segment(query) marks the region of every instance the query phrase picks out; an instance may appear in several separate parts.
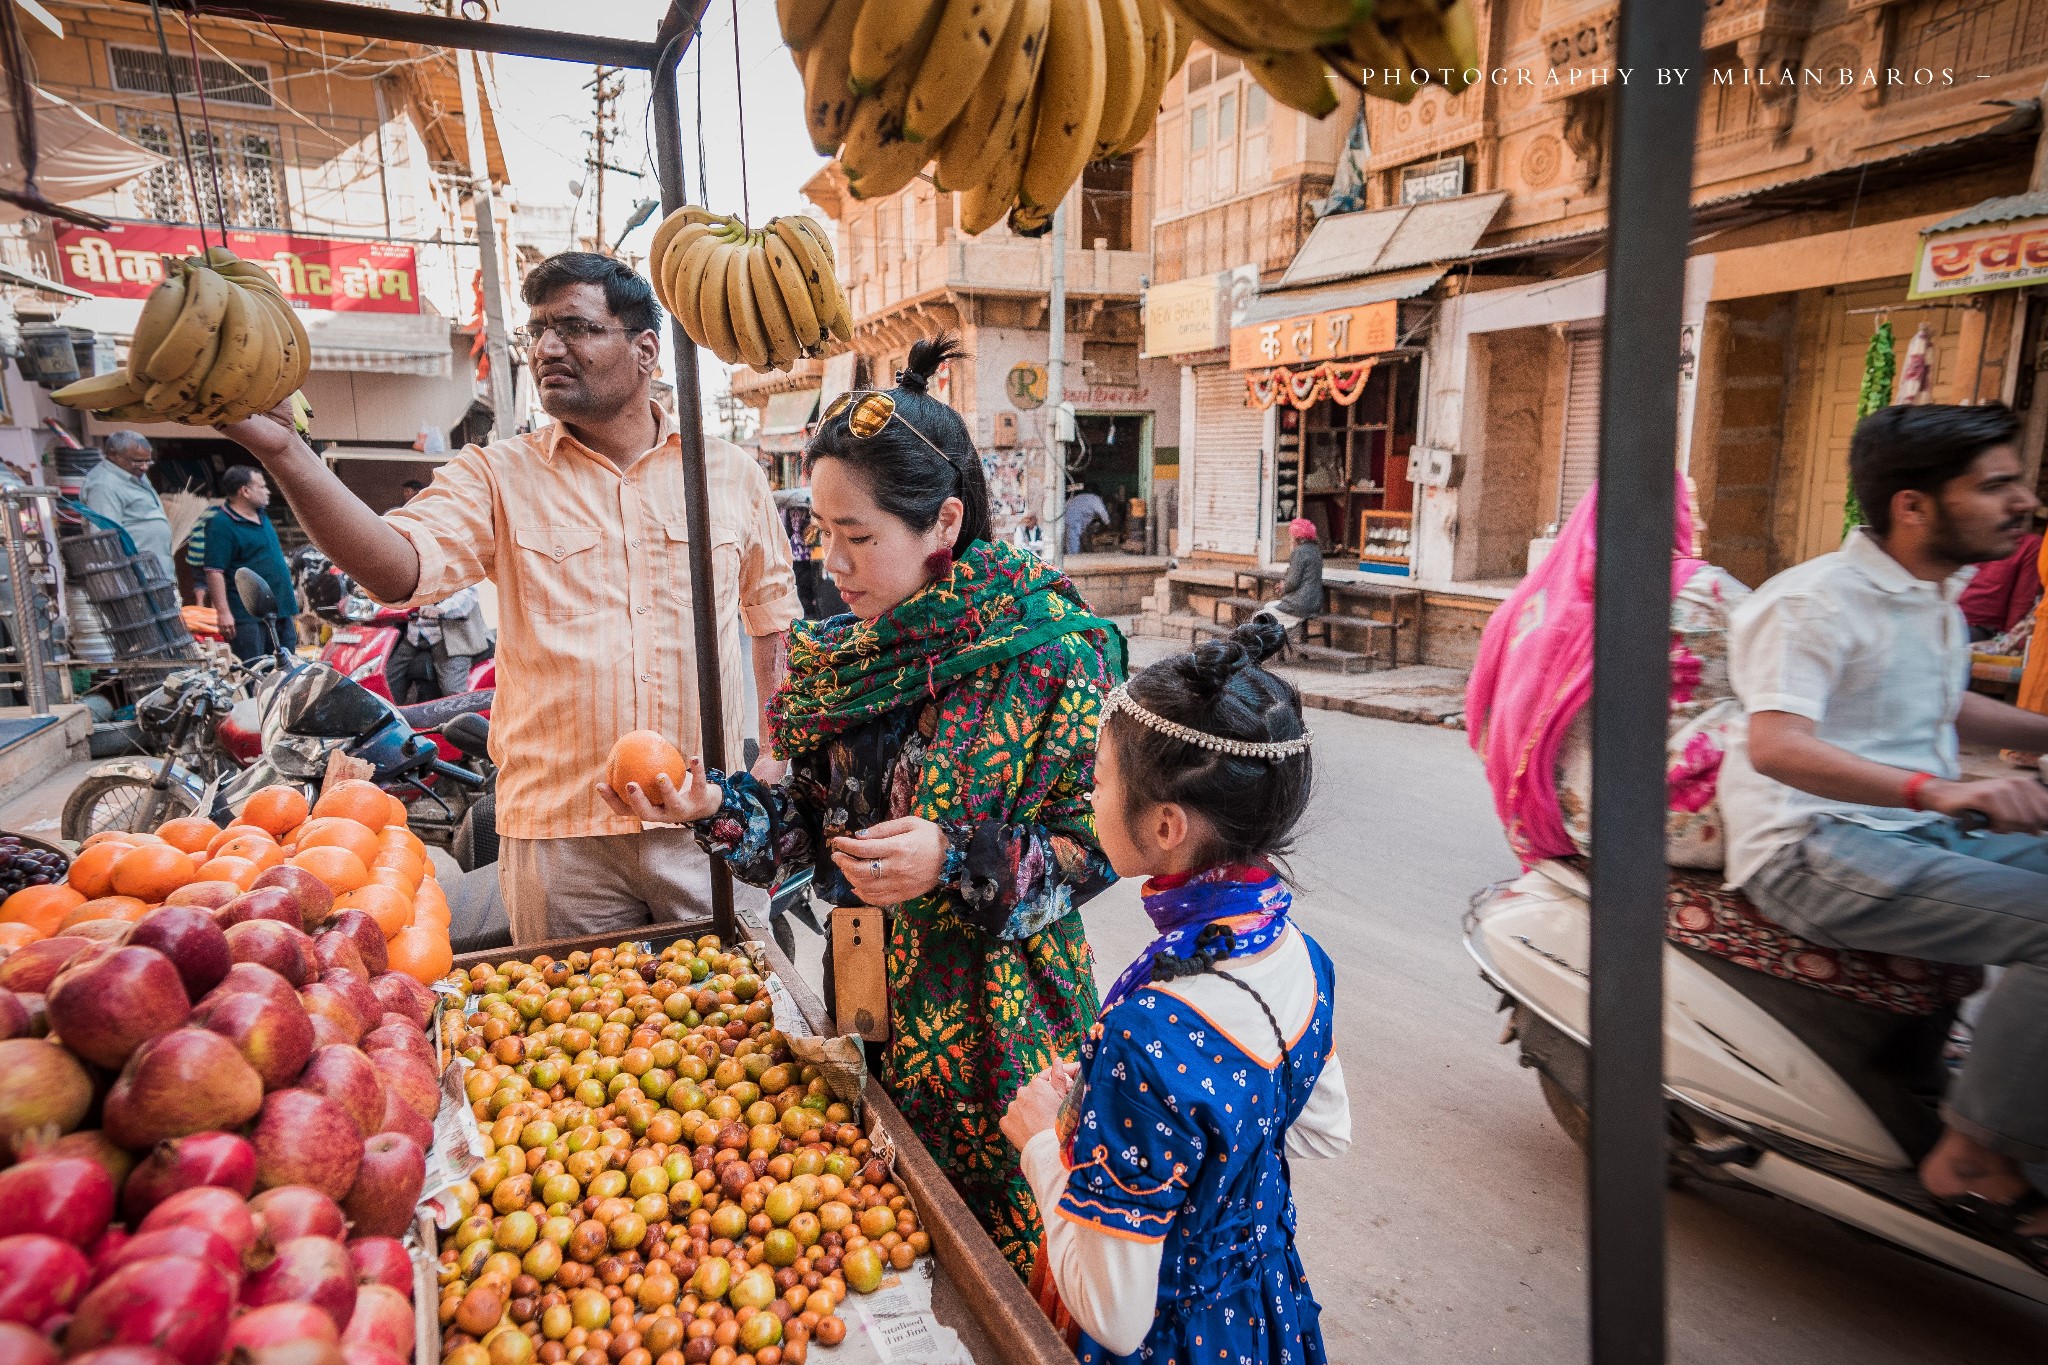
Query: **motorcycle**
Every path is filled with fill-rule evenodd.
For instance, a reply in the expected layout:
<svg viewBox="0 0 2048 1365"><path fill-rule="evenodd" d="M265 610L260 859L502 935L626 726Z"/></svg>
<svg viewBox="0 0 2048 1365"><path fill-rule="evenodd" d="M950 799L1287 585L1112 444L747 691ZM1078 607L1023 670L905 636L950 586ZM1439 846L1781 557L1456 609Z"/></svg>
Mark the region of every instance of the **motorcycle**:
<svg viewBox="0 0 2048 1365"><path fill-rule="evenodd" d="M284 782L316 795L332 753L341 752L369 763L375 781L407 802L409 823L422 840L447 847L465 872L496 859L494 771L487 756L489 692L470 693L402 708L325 664L296 659L276 645L277 602L262 579L244 569L237 574L237 592L271 637L272 650L254 665L260 751L245 767L211 773L191 760L196 733L223 706L224 690L201 679L180 687L173 741L158 764L121 759L93 769L67 803L62 827L67 838L81 840L102 829L150 829L176 816L201 812L225 826L260 788ZM463 760L461 764L442 757L442 743Z"/></svg>
<svg viewBox="0 0 2048 1365"><path fill-rule="evenodd" d="M1953 1010L1924 1019L1896 1015L1666 940L1664 947L1664 1083L1670 1163L1674 1176L1748 1189L1790 1200L1942 1265L2048 1304L2048 1275L2021 1257L1950 1222L1917 1180L1916 1163L1940 1128L1934 1105L1949 1081ZM1522 1064L1535 1070L1554 1119L1581 1146L1587 1137L1590 893L1584 874L1571 864L1545 861L1510 883L1480 893L1464 922L1464 944L1511 1018L1501 1041L1517 1043Z"/></svg>
<svg viewBox="0 0 2048 1365"><path fill-rule="evenodd" d="M319 659L379 695L393 697L388 671L390 656L414 618L414 613L382 606L361 593L352 579L310 545L295 552L291 571L305 607L330 625L332 631ZM495 689L495 661L489 652L473 661L468 678L468 692ZM444 752L444 757L455 759L453 752Z"/></svg>

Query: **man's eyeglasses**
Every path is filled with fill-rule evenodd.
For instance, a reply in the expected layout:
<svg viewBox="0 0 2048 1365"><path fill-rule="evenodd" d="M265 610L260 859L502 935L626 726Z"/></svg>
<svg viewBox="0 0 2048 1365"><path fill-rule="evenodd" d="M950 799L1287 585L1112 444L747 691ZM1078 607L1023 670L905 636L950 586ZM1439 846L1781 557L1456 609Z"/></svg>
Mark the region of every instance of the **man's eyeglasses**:
<svg viewBox="0 0 2048 1365"><path fill-rule="evenodd" d="M514 329L510 335L512 342L523 349L537 346L545 334L551 331L566 345L572 345L609 333L627 331L623 326L600 324L569 316L550 323L532 324Z"/></svg>
<svg viewBox="0 0 2048 1365"><path fill-rule="evenodd" d="M899 421L951 467L952 463L940 447L899 413L893 395L884 391L863 391L855 390L839 395L825 410L820 420L821 427L842 414L846 414L849 432L858 439L867 440L878 434L892 418Z"/></svg>

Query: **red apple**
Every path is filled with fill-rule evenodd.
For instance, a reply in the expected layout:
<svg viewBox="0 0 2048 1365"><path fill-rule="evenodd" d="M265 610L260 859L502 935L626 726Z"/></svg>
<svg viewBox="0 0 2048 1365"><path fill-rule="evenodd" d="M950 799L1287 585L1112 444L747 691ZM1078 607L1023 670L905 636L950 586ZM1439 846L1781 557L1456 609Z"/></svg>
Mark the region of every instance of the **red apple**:
<svg viewBox="0 0 2048 1365"><path fill-rule="evenodd" d="M280 887L272 886L246 891L228 907L224 907L224 913L232 915L237 923L259 920L273 920L303 932L305 925L297 897L290 891Z"/></svg>
<svg viewBox="0 0 2048 1365"><path fill-rule="evenodd" d="M367 1023L358 1012L351 998L351 993L338 987L316 981L302 988L301 1000L310 1014L322 1015L330 1019L346 1036L351 1045L356 1044L366 1030Z"/></svg>
<svg viewBox="0 0 2048 1365"><path fill-rule="evenodd" d="M299 905L301 927L309 929L322 925L332 914L333 892L324 882L307 870L286 863L264 870L253 882L252 890L282 889L290 893Z"/></svg>
<svg viewBox="0 0 2048 1365"><path fill-rule="evenodd" d="M95 1279L103 1279L124 1264L165 1256L182 1256L208 1261L239 1280L242 1270L241 1258L228 1240L212 1230L191 1224L183 1224L132 1235L120 1246L95 1261Z"/></svg>
<svg viewBox="0 0 2048 1365"><path fill-rule="evenodd" d="M338 1046L356 1047L356 1039L328 1013L309 1012L314 1032L315 1049L328 1046Z"/></svg>
<svg viewBox="0 0 2048 1365"><path fill-rule="evenodd" d="M105 1167L87 1156L36 1157L0 1171L0 1237L29 1234L52 1236L81 1247L89 1245L103 1233L114 1213L115 1183Z"/></svg>
<svg viewBox="0 0 2048 1365"><path fill-rule="evenodd" d="M433 1045L419 1027L408 1018L387 1014L381 1017L383 1021L363 1038L361 1045L366 1052L393 1050L414 1056L431 1069L438 1071L438 1061Z"/></svg>
<svg viewBox="0 0 2048 1365"><path fill-rule="evenodd" d="M363 1143L361 1165L355 1181L342 1205L356 1232L366 1235L398 1237L409 1227L424 1184L425 1162L422 1150L408 1135L381 1131Z"/></svg>
<svg viewBox="0 0 2048 1365"><path fill-rule="evenodd" d="M212 1365L217 1360L234 1303L235 1282L214 1264L188 1257L168 1256L126 1264L99 1283L81 1302L65 1335L66 1352L73 1355L107 1345L149 1345L184 1365Z"/></svg>
<svg viewBox="0 0 2048 1365"><path fill-rule="evenodd" d="M410 1301L415 1281L415 1270L409 1253L401 1241L394 1237L360 1236L348 1241L347 1248L360 1284L382 1284L402 1294Z"/></svg>
<svg viewBox="0 0 2048 1365"><path fill-rule="evenodd" d="M353 1312L342 1338L343 1345L362 1345L385 1351L403 1361L411 1360L416 1331L413 1308L408 1299L389 1287L379 1284L357 1286Z"/></svg>
<svg viewBox="0 0 2048 1365"><path fill-rule="evenodd" d="M208 1005L226 996L243 993L255 993L298 1003L296 988L278 973L257 963L238 961L232 965L223 980L197 1003L202 1012Z"/></svg>
<svg viewBox="0 0 2048 1365"><path fill-rule="evenodd" d="M68 1312L87 1288L91 1277L91 1264L80 1248L60 1239L35 1233L0 1238L0 1320L38 1327L56 1315Z"/></svg>
<svg viewBox="0 0 2048 1365"><path fill-rule="evenodd" d="M77 1058L55 1042L31 1036L0 1041L0 1145L11 1144L22 1133L51 1124L61 1133L77 1128L96 1098L93 1079Z"/></svg>
<svg viewBox="0 0 2048 1365"><path fill-rule="evenodd" d="M400 1133L412 1138L424 1151L431 1148L434 1138L434 1124L425 1118L394 1088L388 1085L385 1089L386 1105L380 1131Z"/></svg>
<svg viewBox="0 0 2048 1365"><path fill-rule="evenodd" d="M60 935L27 944L15 950L0 962L0 987L18 993L44 993L62 970L81 952L93 944L94 940L74 935Z"/></svg>
<svg viewBox="0 0 2048 1365"><path fill-rule="evenodd" d="M376 921L365 912L357 909L345 909L335 914L327 926L331 932L345 934L354 945L367 970L366 975L384 974L388 967L388 955L385 938Z"/></svg>
<svg viewBox="0 0 2048 1365"><path fill-rule="evenodd" d="M412 1019L419 1028L425 1029L431 1020L435 1004L434 993L428 986L403 973L381 972L372 979L372 986L387 1011L398 1013Z"/></svg>
<svg viewBox="0 0 2048 1365"><path fill-rule="evenodd" d="M262 1104L262 1081L231 1042L205 1029L181 1028L146 1042L131 1056L106 1098L103 1128L114 1141L133 1150L148 1147L161 1140L204 1131L235 1129L256 1115Z"/></svg>
<svg viewBox="0 0 2048 1365"><path fill-rule="evenodd" d="M165 898L164 904L168 906L191 906L210 912L221 908L242 894L241 889L233 882L222 880L210 880L190 883L175 890Z"/></svg>
<svg viewBox="0 0 2048 1365"><path fill-rule="evenodd" d="M294 1184L308 1185L337 1201L346 1196L360 1167L363 1147L361 1129L347 1111L323 1095L300 1089L276 1090L264 1100L252 1140L258 1154L258 1185L265 1189Z"/></svg>
<svg viewBox="0 0 2048 1365"><path fill-rule="evenodd" d="M201 907L164 905L135 924L126 942L131 946L151 947L164 954L177 968L189 999L196 1002L224 978L234 962L223 931Z"/></svg>
<svg viewBox="0 0 2048 1365"><path fill-rule="evenodd" d="M55 1346L41 1334L15 1322L0 1322L0 1361L5 1361L12 1365L57 1365L59 1358Z"/></svg>
<svg viewBox="0 0 2048 1365"><path fill-rule="evenodd" d="M253 1352L298 1341L311 1340L338 1345L339 1333L332 1316L310 1302L279 1302L245 1311L232 1322L223 1347L232 1360L237 1347Z"/></svg>
<svg viewBox="0 0 2048 1365"><path fill-rule="evenodd" d="M357 1289L353 1269L342 1243L329 1237L308 1236L288 1240L277 1246L274 1260L244 1279L242 1301L251 1308L287 1302L311 1304L331 1316L337 1329L345 1330L354 1312Z"/></svg>
<svg viewBox="0 0 2048 1365"><path fill-rule="evenodd" d="M302 987L310 979L300 944L307 937L296 928L273 919L252 918L232 925L225 931L235 962L253 962L271 969L295 987Z"/></svg>
<svg viewBox="0 0 2048 1365"><path fill-rule="evenodd" d="M410 1053L393 1049L384 1049L367 1055L387 1087L398 1092L423 1118L431 1122L438 1113L441 1095L440 1088L433 1068Z"/></svg>
<svg viewBox="0 0 2048 1365"><path fill-rule="evenodd" d="M232 1042L258 1074L266 1090L274 1090L292 1084L311 1057L315 1041L313 1023L295 994L286 989L281 998L252 991L224 997L210 995L194 1015L194 1022Z"/></svg>
<svg viewBox="0 0 2048 1365"><path fill-rule="evenodd" d="M204 1132L159 1142L131 1174L122 1190L122 1212L129 1222L138 1222L163 1201L182 1190L203 1186L220 1186L246 1197L254 1187L255 1155L250 1143L234 1133Z"/></svg>
<svg viewBox="0 0 2048 1365"><path fill-rule="evenodd" d="M272 1248L300 1237L317 1236L342 1239L346 1232L346 1220L339 1203L320 1191L304 1185L287 1185L263 1191L250 1202L250 1210L260 1224L263 1244Z"/></svg>
<svg viewBox="0 0 2048 1365"><path fill-rule="evenodd" d="M84 965L69 967L55 979L45 1000L52 1027L72 1053L109 1070L119 1069L142 1043L166 1033L184 1023L191 1009L184 982L171 960L151 947L122 946Z"/></svg>
<svg viewBox="0 0 2048 1365"><path fill-rule="evenodd" d="M367 1055L352 1047L330 1047L316 1049L297 1081L298 1088L324 1095L345 1110L356 1124L362 1137L366 1138L380 1130L384 1108L383 1082L378 1068Z"/></svg>
<svg viewBox="0 0 2048 1365"><path fill-rule="evenodd" d="M351 938L330 928L314 935L315 954L322 967L323 976L329 970L345 971L367 982L371 974L367 969Z"/></svg>
<svg viewBox="0 0 2048 1365"><path fill-rule="evenodd" d="M340 1347L340 1365L405 1365L410 1358L396 1356L381 1348L364 1342L343 1342ZM301 1365L301 1362L263 1361L255 1365ZM304 1362L303 1365L332 1365L332 1362Z"/></svg>
<svg viewBox="0 0 2048 1365"><path fill-rule="evenodd" d="M364 1034L370 1031L382 1015L382 1005L370 986L367 973L341 968L328 968L319 973L319 982L344 992L361 1022Z"/></svg>
<svg viewBox="0 0 2048 1365"><path fill-rule="evenodd" d="M31 1036L32 1020L28 1009L18 994L10 990L0 989L0 1041Z"/></svg>
<svg viewBox="0 0 2048 1365"><path fill-rule="evenodd" d="M238 1256L246 1259L259 1241L259 1228L250 1203L232 1188L212 1185L189 1187L166 1197L145 1216L138 1227L138 1233L185 1225L199 1226L224 1237L235 1247Z"/></svg>

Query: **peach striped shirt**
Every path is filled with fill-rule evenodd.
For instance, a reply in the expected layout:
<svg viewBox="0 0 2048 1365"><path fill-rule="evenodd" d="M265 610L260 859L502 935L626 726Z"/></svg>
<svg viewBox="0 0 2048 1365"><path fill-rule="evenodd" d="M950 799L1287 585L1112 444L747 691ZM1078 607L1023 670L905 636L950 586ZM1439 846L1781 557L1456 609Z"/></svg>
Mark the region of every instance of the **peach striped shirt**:
<svg viewBox="0 0 2048 1365"><path fill-rule="evenodd" d="M638 832L639 822L607 811L594 791L612 743L629 729L653 729L694 753L699 735L682 458L676 427L665 419L662 444L622 474L556 424L485 447L469 446L442 466L426 489L385 519L414 543L422 562L417 590L403 606L427 605L486 577L497 586L500 622L490 750L498 766L497 825L502 836L537 839ZM738 446L706 436L727 762L739 765L745 693L740 629L758 637L785 631L799 613L788 543L763 473Z"/></svg>

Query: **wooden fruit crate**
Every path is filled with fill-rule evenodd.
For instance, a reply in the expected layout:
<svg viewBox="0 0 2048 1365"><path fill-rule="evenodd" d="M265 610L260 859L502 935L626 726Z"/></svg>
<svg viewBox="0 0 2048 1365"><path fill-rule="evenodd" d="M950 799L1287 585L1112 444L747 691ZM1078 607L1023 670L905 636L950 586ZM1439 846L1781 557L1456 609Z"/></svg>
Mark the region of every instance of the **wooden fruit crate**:
<svg viewBox="0 0 2048 1365"><path fill-rule="evenodd" d="M929 1234L938 1269L933 1288L933 1315L955 1332L978 1365L1071 1365L1075 1358L879 1084L871 1079L863 1094L864 1125L885 1135L895 1147L894 1177L916 1208L920 1226ZM626 941L644 941L658 950L684 937L695 938L718 932L711 919L651 925L638 930L542 942L463 955L454 959L454 969L546 955L557 958ZM814 1031L825 1036L836 1032L820 998L773 943L749 938ZM813 1345L812 1358L819 1365L831 1365L832 1351Z"/></svg>

